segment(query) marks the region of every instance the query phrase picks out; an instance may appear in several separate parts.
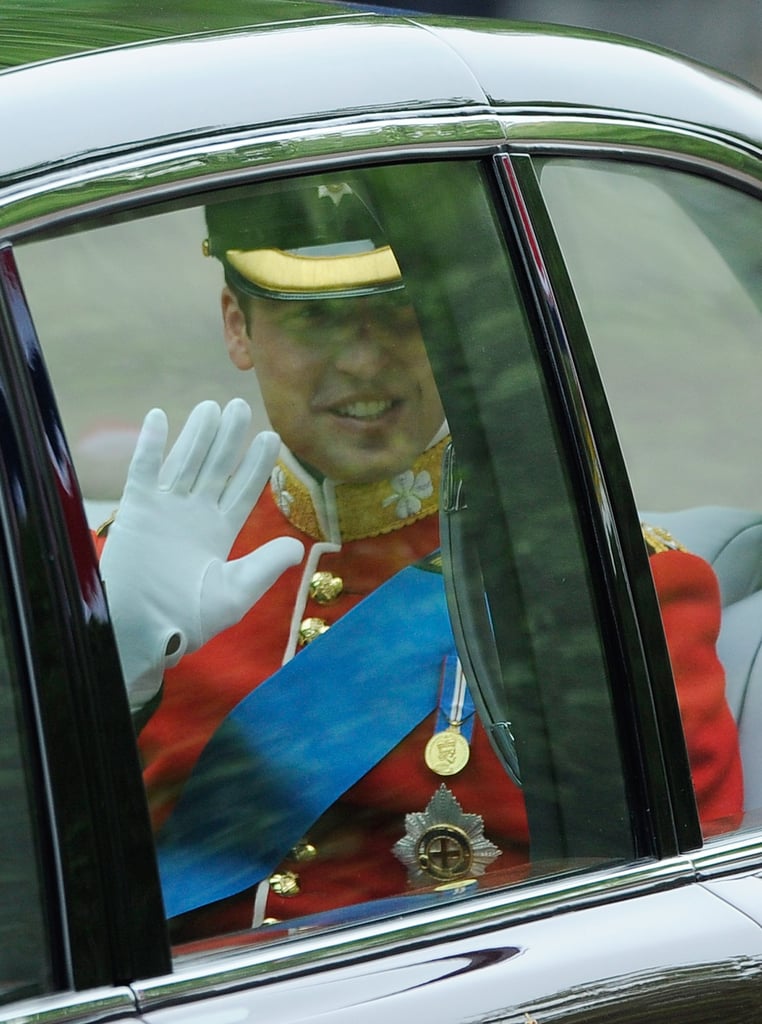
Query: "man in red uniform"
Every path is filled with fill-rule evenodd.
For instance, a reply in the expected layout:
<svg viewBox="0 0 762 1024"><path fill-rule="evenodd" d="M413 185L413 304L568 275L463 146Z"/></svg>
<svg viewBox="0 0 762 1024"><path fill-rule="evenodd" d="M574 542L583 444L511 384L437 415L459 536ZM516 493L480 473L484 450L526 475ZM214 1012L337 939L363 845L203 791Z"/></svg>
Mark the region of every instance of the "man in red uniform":
<svg viewBox="0 0 762 1024"><path fill-rule="evenodd" d="M237 467L236 458L249 410L238 400L221 412L211 402L198 407L166 461L161 464L167 427L161 413L149 414L102 563L134 706L153 712L140 737L147 790L159 842L210 739L246 697L285 666L307 664L299 652L406 567L422 562L438 548L438 494L447 427L414 310L408 301L393 253L378 234L372 213L347 181L314 185L308 248L290 238L263 241L239 204L225 204L209 210L209 247L225 266L222 312L229 357L242 372L254 368L271 424L284 444L266 490L255 500L271 468L277 439L264 436ZM468 875L525 865L528 854L527 824L521 791L500 763L475 716L455 658L443 658L440 677L448 681L446 718L469 740L467 758L438 767L426 751L444 716L443 705L411 724L392 748L352 781L281 855L264 878L211 903L202 891L188 906L181 899L173 933L179 939L228 931L402 893L410 883L434 885L442 877L410 853L405 817L426 810L432 800L457 833L467 833ZM662 539L652 544L652 563L674 669L702 822L707 832L741 812L741 775L735 727L724 697L724 678L714 647L719 625L719 596L710 566ZM119 592L132 542L149 534L156 519L171 524L172 539L162 536L154 557L178 566L171 580L158 580L142 602L161 625L147 646L144 624L129 621L136 596ZM270 198L285 207L286 235L304 233L304 206L286 189ZM337 765L307 763L302 771L332 775ZM192 606L181 628L171 618L183 601ZM365 644L376 662L384 659L369 628ZM353 721L349 713L331 722L338 732ZM293 707L293 729L299 730L304 708ZM278 796L280 806L298 800L298 792ZM282 687L277 701L288 703L290 690Z"/></svg>

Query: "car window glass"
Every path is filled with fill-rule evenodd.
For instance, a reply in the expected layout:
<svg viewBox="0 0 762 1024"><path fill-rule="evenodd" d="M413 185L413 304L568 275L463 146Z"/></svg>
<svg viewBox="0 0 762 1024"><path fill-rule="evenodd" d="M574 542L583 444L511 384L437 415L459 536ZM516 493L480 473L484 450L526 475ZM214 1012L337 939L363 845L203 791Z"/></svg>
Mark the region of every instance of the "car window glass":
<svg viewBox="0 0 762 1024"><path fill-rule="evenodd" d="M388 913L496 885L633 857L631 819L610 690L585 553L557 429L484 171L477 163L434 163L283 179L205 197L205 204L21 244L17 257L94 527L120 508L98 540L123 665L137 695L134 704L173 940L185 944L252 929L255 937L279 937L296 926ZM146 410L157 405L168 414L171 445L197 402L211 398L223 407L236 395L253 406L253 430L274 426L285 443L256 509L233 526L222 556L281 567L277 547L251 554L283 535L300 541L306 553L239 622L235 595L243 584L210 555L218 509L234 506L241 479L235 462L217 458L236 415L203 408L151 497L138 486L119 503L129 460ZM118 562L124 589L107 555L133 531L146 540ZM213 512L188 509L221 467ZM162 639L162 689L145 642L155 635ZM173 630L171 616L190 602L187 628ZM161 443L161 416L150 420L151 435ZM594 721L596 742L579 743Z"/></svg>
<svg viewBox="0 0 762 1024"><path fill-rule="evenodd" d="M760 689L754 668L759 639L757 612L760 596L762 486L756 469L759 431L757 383L762 369L762 287L760 241L762 206L758 198L716 181L674 170L618 161L563 160L544 161L539 176L605 385L647 537L658 548L681 546L711 563L719 582L723 613L717 648L727 679L727 698L739 728L743 764L747 820L754 820L762 803L762 772L756 726ZM701 589L695 590L693 610L683 620L683 631L689 631L703 613L708 637L717 631ZM701 685L703 667L695 659L691 667L696 693Z"/></svg>
<svg viewBox="0 0 762 1024"><path fill-rule="evenodd" d="M28 744L22 694L18 685L19 675L14 653L14 639L10 629L5 585L0 592L0 805L3 809L3 826L0 832L0 1003L43 993L52 989L52 968L49 957L46 910L42 879L42 863L38 830L40 789L32 769L33 757Z"/></svg>

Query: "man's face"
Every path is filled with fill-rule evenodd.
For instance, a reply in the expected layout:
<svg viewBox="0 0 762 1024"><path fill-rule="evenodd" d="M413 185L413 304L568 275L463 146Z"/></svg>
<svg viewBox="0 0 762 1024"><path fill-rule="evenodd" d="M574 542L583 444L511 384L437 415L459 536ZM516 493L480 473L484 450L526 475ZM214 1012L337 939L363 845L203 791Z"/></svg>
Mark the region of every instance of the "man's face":
<svg viewBox="0 0 762 1024"><path fill-rule="evenodd" d="M370 297L299 301L252 299L246 318L232 292L225 287L222 298L226 337L231 358L240 369L255 369L272 427L301 462L325 476L343 482L368 482L388 478L409 468L443 423L444 415L413 307L404 299L404 292L392 292Z"/></svg>

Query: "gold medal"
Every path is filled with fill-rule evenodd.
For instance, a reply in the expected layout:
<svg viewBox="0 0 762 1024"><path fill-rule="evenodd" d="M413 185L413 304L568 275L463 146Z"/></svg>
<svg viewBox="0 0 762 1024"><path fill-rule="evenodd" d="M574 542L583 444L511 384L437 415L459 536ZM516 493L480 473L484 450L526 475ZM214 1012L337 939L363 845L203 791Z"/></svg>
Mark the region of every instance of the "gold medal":
<svg viewBox="0 0 762 1024"><path fill-rule="evenodd" d="M468 762L470 755L470 746L468 742L456 727L452 725L446 729L436 733L430 738L425 747L424 758L427 767L440 776L448 776L456 774L462 770Z"/></svg>
<svg viewBox="0 0 762 1024"><path fill-rule="evenodd" d="M445 657L443 662L435 730L424 750L424 760L427 767L437 775L447 777L459 773L468 763L470 756L470 741L473 728L474 707L459 658L454 653Z"/></svg>

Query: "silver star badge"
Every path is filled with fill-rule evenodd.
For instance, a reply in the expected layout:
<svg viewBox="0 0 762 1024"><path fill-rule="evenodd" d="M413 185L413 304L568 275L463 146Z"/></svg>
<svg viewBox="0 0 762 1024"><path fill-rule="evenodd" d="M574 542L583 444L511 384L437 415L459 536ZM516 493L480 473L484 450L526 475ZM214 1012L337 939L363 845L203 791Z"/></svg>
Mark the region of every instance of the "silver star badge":
<svg viewBox="0 0 762 1024"><path fill-rule="evenodd" d="M406 834L393 846L393 853L406 866L410 883L417 886L451 882L464 878L483 874L489 864L501 854L500 850L485 837L482 816L463 812L458 801L443 783L432 798L424 811L407 814L405 818Z"/></svg>

